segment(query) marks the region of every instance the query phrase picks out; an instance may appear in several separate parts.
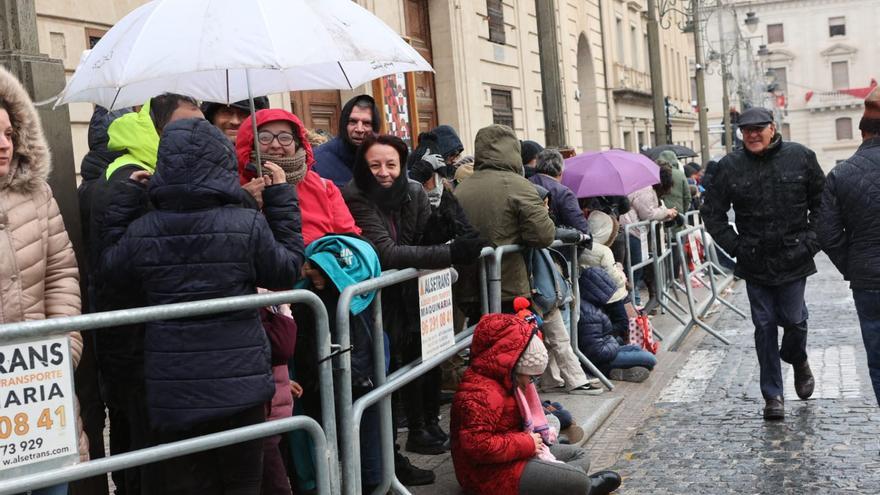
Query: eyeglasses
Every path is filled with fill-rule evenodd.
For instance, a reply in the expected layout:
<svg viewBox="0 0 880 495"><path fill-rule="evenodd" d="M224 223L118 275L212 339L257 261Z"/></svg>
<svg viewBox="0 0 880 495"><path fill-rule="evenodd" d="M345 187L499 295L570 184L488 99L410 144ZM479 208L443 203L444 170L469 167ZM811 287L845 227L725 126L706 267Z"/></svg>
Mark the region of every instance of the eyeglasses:
<svg viewBox="0 0 880 495"><path fill-rule="evenodd" d="M284 131L274 134L268 131L260 131L258 134L258 140L260 144L266 145L270 145L276 138L281 146L289 146L295 141L294 136L292 133Z"/></svg>
<svg viewBox="0 0 880 495"><path fill-rule="evenodd" d="M756 134L760 133L767 128L770 124L764 124L766 125L750 126L744 127L740 127L740 129L744 135L749 134Z"/></svg>

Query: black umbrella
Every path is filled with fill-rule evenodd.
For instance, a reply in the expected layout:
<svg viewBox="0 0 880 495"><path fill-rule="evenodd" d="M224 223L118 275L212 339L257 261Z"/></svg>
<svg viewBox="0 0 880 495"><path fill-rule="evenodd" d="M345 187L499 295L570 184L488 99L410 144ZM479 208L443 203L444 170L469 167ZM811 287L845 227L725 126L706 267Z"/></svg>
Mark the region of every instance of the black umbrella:
<svg viewBox="0 0 880 495"><path fill-rule="evenodd" d="M670 150L674 152L678 158L686 158L697 157L698 155L695 151L687 147L679 145L670 144L666 145L661 145L642 151L643 154L655 161L663 151Z"/></svg>

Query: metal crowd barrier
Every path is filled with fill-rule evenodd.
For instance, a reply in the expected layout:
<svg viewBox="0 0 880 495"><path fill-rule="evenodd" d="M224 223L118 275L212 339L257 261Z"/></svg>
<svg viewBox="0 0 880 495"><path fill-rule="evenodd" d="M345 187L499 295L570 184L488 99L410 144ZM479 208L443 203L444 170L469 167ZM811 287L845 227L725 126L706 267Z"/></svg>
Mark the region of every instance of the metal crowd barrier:
<svg viewBox="0 0 880 495"><path fill-rule="evenodd" d="M408 490L397 480L394 470L394 443L396 435L392 422L391 394L444 362L471 344L474 326L456 335L456 345L425 361L417 360L402 367L386 378L384 340L379 332L383 332L381 291L377 293L373 303L374 330L378 335L373 335L374 389L353 402L351 392L351 377L350 356L346 353L340 355L339 394L338 408L340 433L339 437L340 457L342 464L342 493L349 495L359 495L362 491L361 481L360 442L359 438L361 418L368 407L380 402L380 427L382 458L382 482L373 493L382 494L393 488L397 493L408 494ZM342 293L336 308L338 344L344 349L348 348L351 340L350 327L351 316L350 309L351 302L355 296L412 280L431 271L411 269L385 271L380 277L349 286ZM453 279L457 278L457 273L452 269Z"/></svg>
<svg viewBox="0 0 880 495"><path fill-rule="evenodd" d="M570 308L570 339L573 351L580 361L592 375L598 378L609 391L614 389L614 385L578 348L577 324L580 316L580 303L578 279L580 268L578 261L577 244L567 244L556 239L549 247L554 248L568 247L572 250L569 262L569 268L572 285L572 302ZM503 245L495 248L491 263L487 263L487 278L489 302L488 306L491 312L501 312L502 299L501 274L502 259L505 255L522 251L525 247L518 245Z"/></svg>
<svg viewBox="0 0 880 495"><path fill-rule="evenodd" d="M332 372L330 360L320 358L319 373L323 428L312 419L304 416L296 416L174 442L82 463L0 481L0 495L14 494L151 463L298 429L305 429L314 441L317 490L319 494L338 493L338 468L329 461L336 458L336 421L334 410ZM90 330L163 320L193 317L288 303L306 304L314 311L316 328L316 351L319 357L330 356L329 320L324 305L314 293L303 290L287 291L164 305L0 325L0 345L35 340L82 330Z"/></svg>
<svg viewBox="0 0 880 495"><path fill-rule="evenodd" d="M683 230L677 233L676 237L680 262L685 275L685 286L689 311L691 316L690 321L668 349L675 350L683 343L691 328L695 325L700 327L725 344L729 344L730 342L702 320L705 315L715 302L725 305L743 318L747 317L746 313L719 296L719 285L722 289L733 281L733 275L727 275L725 271L712 260L713 256L708 253L715 247L709 244L707 234L703 225L697 225ZM705 253L705 260L700 263L695 254L693 254L694 268L689 270L683 244L690 235L699 233ZM696 302L690 282L693 276L706 271L711 296L701 303ZM718 277L723 277L720 283L716 279L716 272Z"/></svg>

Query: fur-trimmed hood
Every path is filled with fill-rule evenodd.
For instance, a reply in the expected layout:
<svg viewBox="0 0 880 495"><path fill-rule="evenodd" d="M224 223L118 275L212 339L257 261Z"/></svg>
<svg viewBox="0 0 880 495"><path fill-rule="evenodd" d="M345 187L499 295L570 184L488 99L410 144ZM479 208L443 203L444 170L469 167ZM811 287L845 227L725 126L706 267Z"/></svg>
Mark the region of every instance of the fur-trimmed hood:
<svg viewBox="0 0 880 495"><path fill-rule="evenodd" d="M0 65L0 99L8 110L14 131L13 136L14 149L10 174L6 177L0 180L0 190L8 188L16 192L34 192L48 178L51 168L51 158L47 143L43 133L39 116L28 94L17 78Z"/></svg>

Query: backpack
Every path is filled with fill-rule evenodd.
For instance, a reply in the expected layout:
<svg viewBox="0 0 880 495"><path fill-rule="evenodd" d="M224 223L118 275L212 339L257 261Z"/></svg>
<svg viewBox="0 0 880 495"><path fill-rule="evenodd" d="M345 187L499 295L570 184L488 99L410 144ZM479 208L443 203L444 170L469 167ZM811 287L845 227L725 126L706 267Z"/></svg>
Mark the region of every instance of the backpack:
<svg viewBox="0 0 880 495"><path fill-rule="evenodd" d="M572 290L568 272L568 263L562 254L553 249L547 248L540 249L532 248L524 251L524 256L529 275L532 301L543 315L572 301Z"/></svg>

